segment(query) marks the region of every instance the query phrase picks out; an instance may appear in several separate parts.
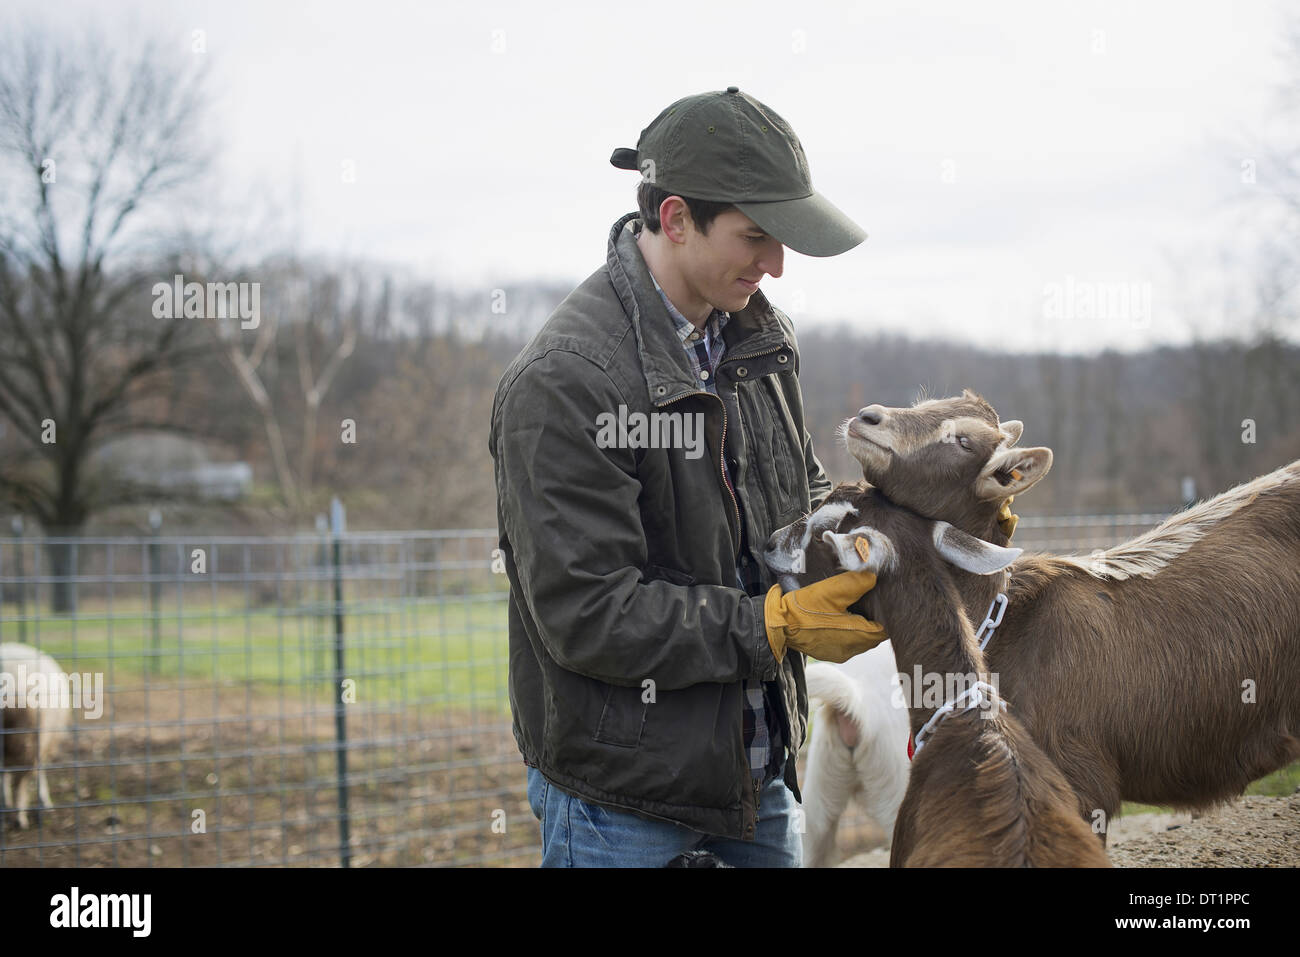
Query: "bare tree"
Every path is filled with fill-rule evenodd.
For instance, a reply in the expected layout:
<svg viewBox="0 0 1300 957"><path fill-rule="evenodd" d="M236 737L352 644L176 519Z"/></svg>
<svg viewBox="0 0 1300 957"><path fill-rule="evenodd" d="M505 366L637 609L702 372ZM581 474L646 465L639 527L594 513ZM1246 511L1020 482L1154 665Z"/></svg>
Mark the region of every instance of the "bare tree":
<svg viewBox="0 0 1300 957"><path fill-rule="evenodd" d="M175 426L152 416L145 401L171 369L210 350L210 340L184 320L156 320L147 304L154 282L170 278L169 253L157 243L164 204L202 173L205 153L196 147L201 135L203 74L155 41L144 41L125 55L99 37L73 41L32 28L0 40L0 313L0 414L11 426L0 472L0 495L10 506L36 516L48 533L72 535L100 508L140 499L142 492L135 484L91 473L90 454L109 437L138 429ZM50 557L56 576L70 572L68 549L51 546ZM53 598L56 611L72 607L72 591L56 585Z"/></svg>
<svg viewBox="0 0 1300 957"><path fill-rule="evenodd" d="M382 325L390 294L387 285L383 283L376 303L371 302L370 284L361 268L327 272L304 268L295 259L289 263L264 267L276 291L255 339L249 344L235 332L217 326L228 361L239 383L261 418L279 488L290 519L301 519L311 505L318 440L318 422L321 406L344 364L352 355L364 326ZM293 466L286 434L293 423L298 426L297 465Z"/></svg>
<svg viewBox="0 0 1300 957"><path fill-rule="evenodd" d="M436 336L412 343L395 365L362 400L359 418L366 431L355 453L339 463L336 471L351 487L402 500L402 518L423 527L481 527L495 522L492 464L485 439L496 385L511 357L496 354L488 344L462 341L453 336Z"/></svg>

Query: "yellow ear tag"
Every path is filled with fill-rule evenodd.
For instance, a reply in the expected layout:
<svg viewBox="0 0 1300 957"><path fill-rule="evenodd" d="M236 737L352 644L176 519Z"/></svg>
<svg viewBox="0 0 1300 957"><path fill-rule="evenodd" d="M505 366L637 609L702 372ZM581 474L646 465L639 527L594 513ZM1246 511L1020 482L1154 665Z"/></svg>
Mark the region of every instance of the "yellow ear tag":
<svg viewBox="0 0 1300 957"><path fill-rule="evenodd" d="M1011 473L1014 480L1019 481L1022 477L1022 473L1018 470L1013 468Z"/></svg>
<svg viewBox="0 0 1300 957"><path fill-rule="evenodd" d="M854 546L857 553L864 562L869 561L869 541L864 537L857 537L854 542Z"/></svg>

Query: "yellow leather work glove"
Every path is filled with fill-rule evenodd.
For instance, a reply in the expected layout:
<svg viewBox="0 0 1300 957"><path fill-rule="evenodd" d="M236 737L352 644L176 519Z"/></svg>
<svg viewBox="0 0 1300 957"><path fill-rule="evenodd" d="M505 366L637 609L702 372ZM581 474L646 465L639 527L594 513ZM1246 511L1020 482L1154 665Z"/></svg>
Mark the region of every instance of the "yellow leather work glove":
<svg viewBox="0 0 1300 957"><path fill-rule="evenodd" d="M1009 496L1002 505L997 515L998 524L1005 535L1010 539L1014 533L1019 517L1011 512L1010 506L1014 499L1014 496Z"/></svg>
<svg viewBox="0 0 1300 957"><path fill-rule="evenodd" d="M847 607L876 585L876 575L866 570L841 573L783 595L780 585L776 585L768 592L765 601L765 624L771 648L777 660L782 661L787 648L803 652L820 660L841 663L874 647L887 638L882 625L846 611Z"/></svg>

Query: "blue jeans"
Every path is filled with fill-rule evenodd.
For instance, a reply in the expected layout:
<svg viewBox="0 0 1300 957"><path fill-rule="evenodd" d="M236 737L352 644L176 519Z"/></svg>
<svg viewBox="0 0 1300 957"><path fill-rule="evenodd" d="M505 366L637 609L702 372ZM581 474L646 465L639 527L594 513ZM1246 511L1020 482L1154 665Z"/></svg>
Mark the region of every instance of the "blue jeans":
<svg viewBox="0 0 1300 957"><path fill-rule="evenodd" d="M802 859L802 813L781 777L774 779L761 791L755 840L751 842L705 834L671 822L650 819L573 797L550 783L536 768L527 767L528 801L541 826L543 867L663 867L672 859L690 850L708 850L733 867L800 867Z"/></svg>

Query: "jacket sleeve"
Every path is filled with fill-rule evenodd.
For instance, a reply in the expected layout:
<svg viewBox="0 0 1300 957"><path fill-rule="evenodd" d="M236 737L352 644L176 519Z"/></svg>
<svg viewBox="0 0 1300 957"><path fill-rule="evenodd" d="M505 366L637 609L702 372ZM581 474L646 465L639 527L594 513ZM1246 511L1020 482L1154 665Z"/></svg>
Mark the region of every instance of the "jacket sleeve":
<svg viewBox="0 0 1300 957"><path fill-rule="evenodd" d="M778 666L767 642L761 596L752 598L739 588L708 584L686 585L641 578L649 558L646 534L641 522L635 449L599 448L596 439L598 415L617 412L623 396L601 367L574 353L554 349L529 363L505 392L493 417L493 450L504 531L512 548L521 595L547 651L561 667L616 685L639 685L647 678L666 691L702 682L732 682L753 677L774 680Z"/></svg>

